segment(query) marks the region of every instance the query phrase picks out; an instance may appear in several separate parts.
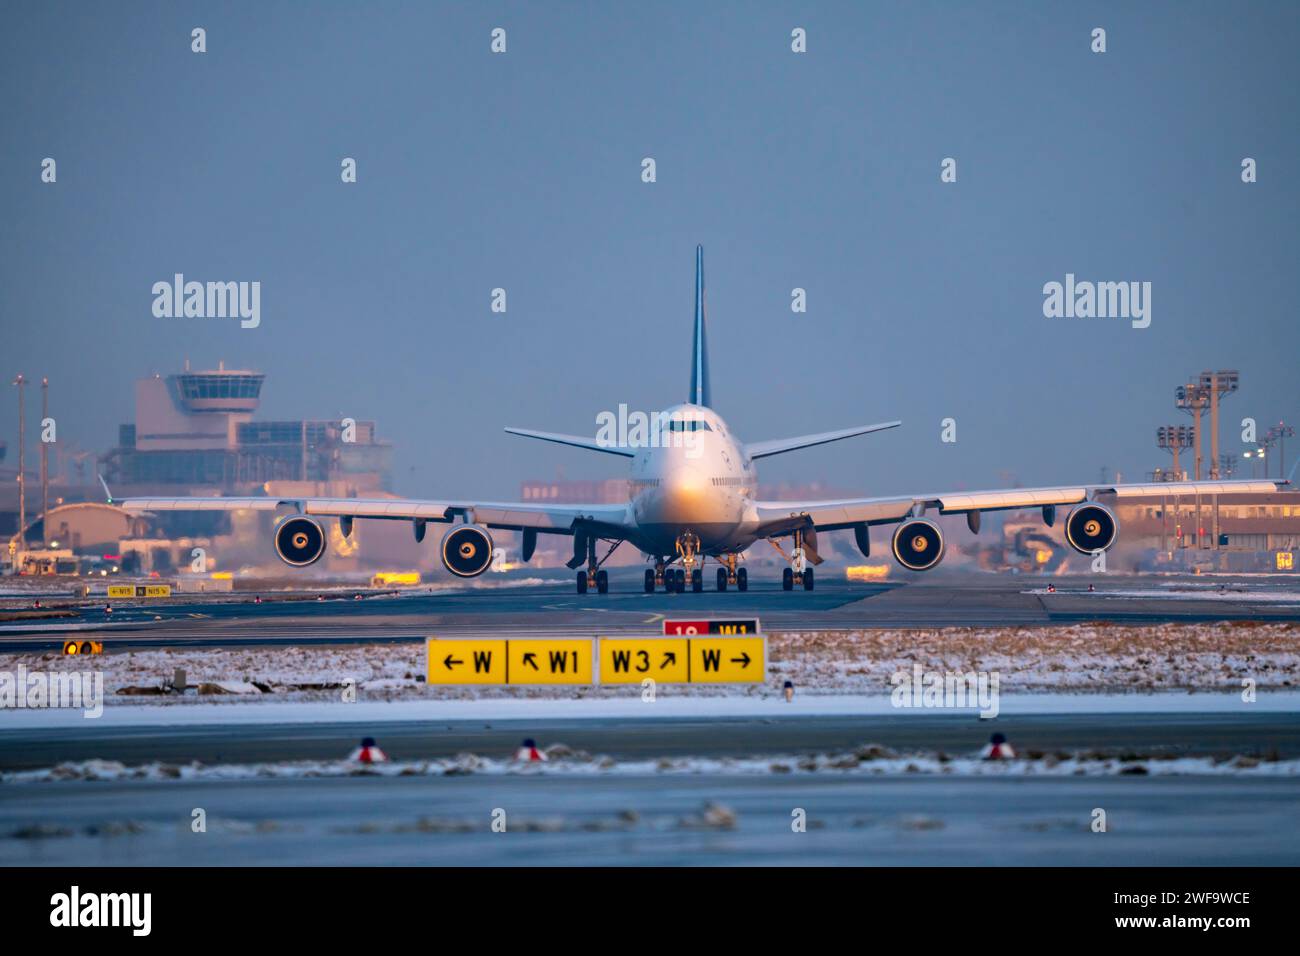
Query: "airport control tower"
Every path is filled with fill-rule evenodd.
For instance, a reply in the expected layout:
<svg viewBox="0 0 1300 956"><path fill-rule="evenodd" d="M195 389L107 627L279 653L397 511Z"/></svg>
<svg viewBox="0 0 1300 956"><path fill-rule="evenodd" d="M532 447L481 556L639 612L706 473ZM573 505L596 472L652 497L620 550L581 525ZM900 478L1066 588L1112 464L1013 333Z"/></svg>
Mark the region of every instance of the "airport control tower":
<svg viewBox="0 0 1300 956"><path fill-rule="evenodd" d="M187 493L181 489L213 489L225 494L252 493L267 482L302 482L317 485L310 493L326 493L326 484L342 485L329 493L388 490L392 446L377 439L374 421L354 421L346 428L342 420L255 421L266 376L260 371L227 369L222 362L216 369L194 370L187 365L182 372L167 376L155 375L135 383L135 423L120 425L118 446L104 459L106 474L116 493Z"/></svg>
<svg viewBox="0 0 1300 956"><path fill-rule="evenodd" d="M238 426L250 421L258 406L265 374L244 370L226 370L223 363L216 370L192 371L187 364L185 372L164 378L157 375L136 382L136 421L134 426L122 426L133 431L130 444L139 452L214 449L230 449L238 444Z"/></svg>

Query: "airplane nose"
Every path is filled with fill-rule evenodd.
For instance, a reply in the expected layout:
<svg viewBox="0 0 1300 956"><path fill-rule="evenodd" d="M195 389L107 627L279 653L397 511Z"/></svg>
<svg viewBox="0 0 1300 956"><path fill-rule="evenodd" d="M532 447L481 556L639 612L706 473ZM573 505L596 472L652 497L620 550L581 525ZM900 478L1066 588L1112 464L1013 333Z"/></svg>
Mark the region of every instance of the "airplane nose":
<svg viewBox="0 0 1300 956"><path fill-rule="evenodd" d="M697 470L688 466L683 466L674 469L664 477L661 483L661 498L660 502L661 520L670 521L690 521L698 518L700 505L704 502L708 485L706 477Z"/></svg>
<svg viewBox="0 0 1300 956"><path fill-rule="evenodd" d="M697 470L688 466L684 466L675 469L668 475L666 484L668 488L674 495L693 496L702 493L707 484L703 475Z"/></svg>

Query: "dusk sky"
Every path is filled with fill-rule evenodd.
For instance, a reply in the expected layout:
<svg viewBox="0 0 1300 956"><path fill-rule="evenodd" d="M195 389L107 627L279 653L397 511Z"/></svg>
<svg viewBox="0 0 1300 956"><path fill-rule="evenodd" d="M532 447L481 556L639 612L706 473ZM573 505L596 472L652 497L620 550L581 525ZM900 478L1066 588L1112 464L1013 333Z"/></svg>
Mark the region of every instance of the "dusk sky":
<svg viewBox="0 0 1300 956"><path fill-rule="evenodd" d="M1224 405L1223 450L1241 452L1239 421L1300 418L1297 224L1300 220L1300 5L1293 3L385 3L232 3L217 12L186 3L15 3L0 9L0 315L4 379L48 376L60 440L104 452L133 414L133 379L218 363L266 372L260 418L370 418L395 446L394 489L409 495L516 498L521 478L624 476L625 461L505 435L505 425L594 435L601 410L662 408L687 399L695 244L705 246L713 404L742 438L755 441L899 418L903 428L762 462L764 481L814 481L869 494L1094 481L1104 465L1135 481L1169 460L1154 444L1157 425L1190 423L1173 405L1174 387L1202 368L1239 368L1243 388ZM191 280L261 282L260 327L244 330L237 319L154 317L152 285L178 273ZM1151 326L1139 330L1126 318L1045 318L1043 287L1070 274L1080 281L1151 283ZM0 396L0 434L16 459L16 389ZM957 419L957 443L939 441L943 418ZM192 28L207 30L207 53L191 53ZM342 158L357 159L357 183L341 182ZM807 29L807 53L791 52L793 28ZM807 289L807 313L791 312L793 288ZM957 182L939 181L944 158L957 159ZM494 27L506 29L507 53L490 52ZM1106 53L1090 50L1092 28L1106 29ZM57 183L40 181L45 157L57 160ZM1258 182L1242 183L1244 157L1256 159ZM504 315L489 309L495 287L508 293ZM655 159L657 182L642 183L643 158Z"/></svg>

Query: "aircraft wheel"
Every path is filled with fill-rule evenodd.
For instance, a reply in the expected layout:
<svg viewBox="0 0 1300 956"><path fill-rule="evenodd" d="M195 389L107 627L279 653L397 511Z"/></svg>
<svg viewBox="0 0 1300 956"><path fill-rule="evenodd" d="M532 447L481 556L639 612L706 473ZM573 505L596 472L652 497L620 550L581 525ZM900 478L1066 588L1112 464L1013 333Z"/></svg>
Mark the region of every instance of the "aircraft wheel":
<svg viewBox="0 0 1300 956"><path fill-rule="evenodd" d="M782 583L783 590L788 591L793 590L794 575L791 568L783 568Z"/></svg>
<svg viewBox="0 0 1300 956"><path fill-rule="evenodd" d="M703 578L702 569L697 569L692 570L691 579L691 587L693 592L698 593L702 592L703 588Z"/></svg>
<svg viewBox="0 0 1300 956"><path fill-rule="evenodd" d="M647 569L645 572L645 583L644 585L645 593L654 593L656 584L655 583L655 573L653 569Z"/></svg>
<svg viewBox="0 0 1300 956"><path fill-rule="evenodd" d="M578 571L576 580L577 588L577 593L581 595L587 593L588 587L587 571Z"/></svg>
<svg viewBox="0 0 1300 956"><path fill-rule="evenodd" d="M747 569L741 568L736 571L737 577L737 589L742 592L746 592L748 583L747 578Z"/></svg>
<svg viewBox="0 0 1300 956"><path fill-rule="evenodd" d="M605 594L608 592L608 576L607 571L602 569L596 572L596 584L598 593Z"/></svg>
<svg viewBox="0 0 1300 956"><path fill-rule="evenodd" d="M814 590L814 576L813 569L810 567L803 572L803 586L805 591L810 591Z"/></svg>
<svg viewBox="0 0 1300 956"><path fill-rule="evenodd" d="M717 569L716 580L717 583L716 588L718 592L723 592L727 590L727 569L720 567Z"/></svg>
<svg viewBox="0 0 1300 956"><path fill-rule="evenodd" d="M677 569L675 573L675 588L677 593L685 593L686 583L685 569Z"/></svg>

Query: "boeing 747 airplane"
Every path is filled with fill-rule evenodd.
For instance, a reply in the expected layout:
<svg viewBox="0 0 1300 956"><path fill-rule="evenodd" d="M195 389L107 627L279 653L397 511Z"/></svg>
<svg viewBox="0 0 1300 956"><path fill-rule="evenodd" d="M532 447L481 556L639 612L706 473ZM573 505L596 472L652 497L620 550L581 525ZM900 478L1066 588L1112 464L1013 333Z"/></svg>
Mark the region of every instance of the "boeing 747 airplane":
<svg viewBox="0 0 1300 956"><path fill-rule="evenodd" d="M609 590L605 561L624 541L639 549L654 566L645 570L644 590L703 591L705 559L716 561L716 588L747 590L749 576L738 560L754 543L770 540L787 559L782 582L784 590L813 590L820 531L852 530L861 553L870 555L870 526L893 525L890 548L897 563L915 572L935 568L944 556L945 540L932 515L965 514L970 531L978 534L982 512L1040 507L1047 525L1054 525L1058 507L1069 506L1063 522L1066 543L1083 555L1106 551L1116 542L1119 526L1111 507L1113 500L1274 491L1287 482L1266 480L1172 482L1025 488L820 501L757 501L757 462L764 458L900 426L899 420L750 444L740 440L711 406L707 353L702 249L697 247L692 369L689 400L657 415L662 427L642 441L614 441L512 428L509 433L627 458L630 465L629 500L620 504L555 504L411 499L232 497L138 498L117 502L128 513L259 509L281 514L273 535L275 551L286 564L300 568L312 565L324 555L327 538L320 519L337 518L343 536L350 536L357 518L410 521L416 541L423 541L428 522L450 525L440 541L441 561L452 574L471 579L490 568L494 546L491 530L521 532L523 561L532 558L539 534L571 535L578 593Z"/></svg>

